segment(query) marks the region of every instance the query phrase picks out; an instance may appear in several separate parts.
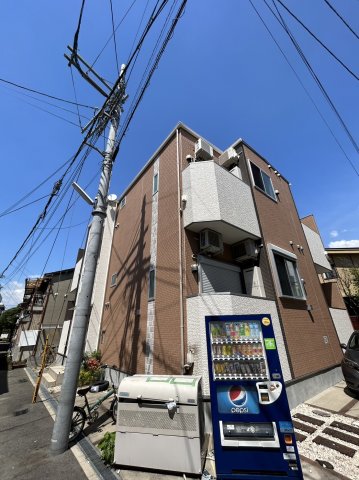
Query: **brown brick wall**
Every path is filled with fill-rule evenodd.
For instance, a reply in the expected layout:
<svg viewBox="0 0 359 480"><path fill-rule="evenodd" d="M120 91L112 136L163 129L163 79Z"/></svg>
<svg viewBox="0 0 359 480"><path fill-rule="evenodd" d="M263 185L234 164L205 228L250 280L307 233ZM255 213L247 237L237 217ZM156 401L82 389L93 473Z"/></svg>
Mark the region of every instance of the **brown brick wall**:
<svg viewBox="0 0 359 480"><path fill-rule="evenodd" d="M337 281L329 281L331 282L326 282L321 284L322 289L324 294L329 308L342 309L346 309L346 307L342 296L339 289Z"/></svg>
<svg viewBox="0 0 359 480"><path fill-rule="evenodd" d="M116 227L114 233L105 297L105 303L101 329L103 333L100 343L100 347L105 363L117 365L121 370L130 373L144 373L144 367L148 295L148 277L150 257L150 245L152 201L153 166L150 166L142 175L127 194L125 207L117 211ZM118 272L117 286L110 287L111 276Z"/></svg>
<svg viewBox="0 0 359 480"><path fill-rule="evenodd" d="M255 201L263 234L264 245L271 243L288 251L296 254L300 278L304 278L307 295L307 301L279 298L278 304L291 364L295 378L314 373L339 363L342 355L338 339L315 269L288 184L282 177L278 177L263 159L245 146L244 150L247 157L271 177L274 189L279 191L277 203L258 189L253 187ZM302 254L298 248L297 244L305 247ZM323 336L328 336L329 344L324 343ZM307 304L312 305L312 311L307 311ZM289 245L291 240L294 246Z"/></svg>
<svg viewBox="0 0 359 480"><path fill-rule="evenodd" d="M177 142L176 136L160 156L160 168L158 215L157 262L156 287L156 314L154 340L154 374L182 373L181 356L181 349L180 306L181 302L180 289L180 260L179 247L180 243L179 230L179 208L177 162Z"/></svg>

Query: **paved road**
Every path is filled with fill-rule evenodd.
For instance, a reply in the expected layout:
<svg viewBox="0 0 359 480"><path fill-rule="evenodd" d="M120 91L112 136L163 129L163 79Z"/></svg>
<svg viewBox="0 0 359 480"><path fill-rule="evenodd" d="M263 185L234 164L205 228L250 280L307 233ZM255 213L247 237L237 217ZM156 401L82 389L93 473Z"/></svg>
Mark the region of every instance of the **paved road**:
<svg viewBox="0 0 359 480"><path fill-rule="evenodd" d="M40 400L37 404L32 404L33 387L24 369L7 370L6 354L0 352L0 456L1 480L39 480L49 478L53 480L65 480L69 479L84 480L88 478L84 473L78 462L70 450L59 456L52 456L48 449L51 437L53 425L53 420Z"/></svg>

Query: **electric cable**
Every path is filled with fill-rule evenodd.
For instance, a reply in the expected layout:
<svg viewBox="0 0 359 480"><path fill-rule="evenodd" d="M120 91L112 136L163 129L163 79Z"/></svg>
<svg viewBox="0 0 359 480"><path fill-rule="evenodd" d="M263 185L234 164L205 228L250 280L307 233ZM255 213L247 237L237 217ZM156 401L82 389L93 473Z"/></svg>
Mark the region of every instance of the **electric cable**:
<svg viewBox="0 0 359 480"><path fill-rule="evenodd" d="M70 71L71 77L74 93L75 100L77 103L77 96L75 84L72 68L72 65L70 65ZM82 131L82 129L81 118L79 108L77 105L77 113L78 115L79 125Z"/></svg>
<svg viewBox="0 0 359 480"><path fill-rule="evenodd" d="M10 92L19 100L23 101L24 100L16 95L21 95L32 99L38 102L40 102L66 112L76 116L78 115L78 112L68 109L54 103L45 100L41 98L38 98L33 95L31 95L21 91L17 91L14 89L6 86L2 86L2 89L3 88ZM87 120L91 120L90 119L89 117L82 114L79 116Z"/></svg>
<svg viewBox="0 0 359 480"><path fill-rule="evenodd" d="M111 41L113 34L111 34L111 35L106 42L104 46L100 51L91 65L91 69L93 67L105 49L110 41ZM119 23L116 27L114 31L116 32L130 11L137 0L133 0L132 4L130 6L122 18Z"/></svg>
<svg viewBox="0 0 359 480"><path fill-rule="evenodd" d="M7 215L11 214L20 210L28 206L38 202L39 201L45 198L49 197L49 195L45 195L37 199L22 206L15 209L11 210L6 213L2 214L0 214L0 218Z"/></svg>
<svg viewBox="0 0 359 480"><path fill-rule="evenodd" d="M156 57L156 58L152 67L142 88L134 105L127 116L125 121L123 125L118 139L116 142L116 148L118 149L125 135L131 121L138 107L149 84L153 74L156 69L163 54L166 48L168 43L172 37L175 29L178 23L184 12L187 0L183 0L180 6L169 30Z"/></svg>
<svg viewBox="0 0 359 480"><path fill-rule="evenodd" d="M311 101L313 105L331 134L333 138L346 158L350 165L354 170L359 177L359 172L354 165L345 151L343 147L334 133L332 129L322 113L311 95L308 90L305 86L298 74L290 62L287 56L277 41L262 17L257 9L253 4L252 0L248 0L253 8L269 34L289 66L303 89Z"/></svg>
<svg viewBox="0 0 359 480"><path fill-rule="evenodd" d="M56 224L52 227L45 237L37 247L34 251L35 245L39 242L41 237L45 232L46 228L40 229L37 227L32 234L32 243L30 247L26 253L25 253L21 262L10 275L7 275L8 282L5 284L7 285L23 266L27 264L30 259L40 248L50 236L54 230L56 230L58 224L62 217L60 217ZM77 173L78 169L83 167L80 164L67 183L66 192L63 192L62 196L64 197L66 193L72 184L73 180L78 177ZM85 187L86 188L93 183L99 172L95 172L97 173L92 177ZM77 197L63 215L66 216L67 212L75 205L79 197ZM50 216L45 223L45 225L48 225L53 216L54 211ZM38 237L34 241L34 236L37 230L40 230ZM56 206L52 209L56 211ZM60 203L61 199L57 202Z"/></svg>
<svg viewBox="0 0 359 480"><path fill-rule="evenodd" d="M50 115L62 120L65 122L70 124L78 128L80 128L80 125L67 119L48 110L25 100L23 100L23 102L39 110L49 114Z"/></svg>
<svg viewBox="0 0 359 480"><path fill-rule="evenodd" d="M280 3L285 10L307 31L332 57L351 75L357 80L359 80L359 76L357 75L334 54L316 35L312 33L310 29L292 12L291 11L282 1L283 0L275 0Z"/></svg>
<svg viewBox="0 0 359 480"><path fill-rule="evenodd" d="M117 46L115 30L114 24L114 20L113 9L112 0L110 0L111 19L112 25L112 34L114 42L115 57L116 61L117 68L117 72L118 76L120 74L120 70L118 60Z"/></svg>
<svg viewBox="0 0 359 480"><path fill-rule="evenodd" d="M45 217L53 199L61 187L63 180L76 160L89 139L92 138L94 144L105 129L108 122L107 114L105 121L102 120L102 117L108 107L111 114L112 111L111 102L115 93L120 86L126 71L129 65L126 66L118 78L103 105L94 116L94 121L88 132L76 152L70 164L61 178L55 185L43 211L25 239L9 263L2 272L1 275L5 273L16 258L25 246L41 221L43 221ZM136 54L141 48L152 26L159 16L168 1L169 0L163 0L159 7L153 13L142 34L135 50L129 60L130 65ZM80 31L85 0L82 3L77 29L74 37L73 58L76 57L78 46L78 39ZM171 30L173 32L179 18L175 18ZM136 107L136 109L145 91L143 90ZM118 148L115 151L113 159L117 156ZM182 2L183 10L187 0ZM134 113L134 111L128 122L127 127ZM147 88L149 80L144 87ZM88 147L86 158L89 153ZM168 37L166 45L170 38ZM97 120L97 126L94 125ZM163 49L160 56L163 54ZM152 77L153 70L151 74Z"/></svg>
<svg viewBox="0 0 359 480"><path fill-rule="evenodd" d="M340 19L352 33L358 40L359 38L359 36L339 13L330 3L328 0L324 0L324 1L329 7Z"/></svg>
<svg viewBox="0 0 359 480"><path fill-rule="evenodd" d="M49 180L53 177L67 164L72 160L72 156L70 159L65 162L57 169L51 174L47 177L37 186L29 192L26 194L19 200L2 212L1 211L0 216L5 216L9 210L13 209L23 201L25 200L32 194L40 188Z"/></svg>
<svg viewBox="0 0 359 480"><path fill-rule="evenodd" d="M60 101L69 104L76 105L93 110L97 110L96 109L95 107L79 103L79 104L76 103L59 97L48 94L32 88L26 87L17 83L7 80L3 78L0 78L0 82L2 82L16 87L20 89L26 90L36 94Z"/></svg>
<svg viewBox="0 0 359 480"><path fill-rule="evenodd" d="M347 126L323 85L314 71L312 67L294 36L285 22L273 0L272 0L280 18L279 19L268 4L266 0L263 0L266 5L279 23L286 32L296 49L302 60L308 69L311 75L317 84L323 95L336 115L340 123L347 134L357 153L359 153L359 147L357 143L350 132Z"/></svg>

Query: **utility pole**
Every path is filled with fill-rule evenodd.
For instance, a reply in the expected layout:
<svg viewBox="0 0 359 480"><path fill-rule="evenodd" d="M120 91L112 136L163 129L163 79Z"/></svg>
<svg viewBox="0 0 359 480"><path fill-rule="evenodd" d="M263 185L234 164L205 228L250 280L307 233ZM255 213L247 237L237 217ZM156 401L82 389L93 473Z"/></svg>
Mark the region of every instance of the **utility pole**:
<svg viewBox="0 0 359 480"><path fill-rule="evenodd" d="M116 155L116 137L122 105L126 98L124 93L125 83L122 79L118 91L113 93L113 99L109 98L112 104L109 135L103 161L98 193L92 210L93 219L90 226L84 261L81 285L77 297L73 326L68 349L68 353L59 403L50 446L51 452L56 455L65 452L68 447L68 442L80 368L82 361L91 308L91 303L96 271L97 263L101 245L104 220L106 216L108 192L113 163ZM69 58L65 56L75 67L78 60L74 57ZM123 74L126 65L121 65L120 79Z"/></svg>

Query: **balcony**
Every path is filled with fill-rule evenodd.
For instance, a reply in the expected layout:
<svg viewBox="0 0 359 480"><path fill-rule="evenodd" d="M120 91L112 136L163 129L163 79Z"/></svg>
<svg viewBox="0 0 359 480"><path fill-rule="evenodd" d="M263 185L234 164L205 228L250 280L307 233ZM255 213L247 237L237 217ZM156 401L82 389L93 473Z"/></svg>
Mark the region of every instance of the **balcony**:
<svg viewBox="0 0 359 480"><path fill-rule="evenodd" d="M197 233L205 228L209 228L222 234L224 242L231 245L246 238L260 239L260 232L250 187L237 177L213 161L192 162L182 173L184 202L183 217L184 227Z"/></svg>
<svg viewBox="0 0 359 480"><path fill-rule="evenodd" d="M302 223L302 225L306 239L308 243L309 249L313 259L316 269L317 273L328 273L332 272L331 266L327 258L324 246L321 239L320 235L313 230Z"/></svg>

